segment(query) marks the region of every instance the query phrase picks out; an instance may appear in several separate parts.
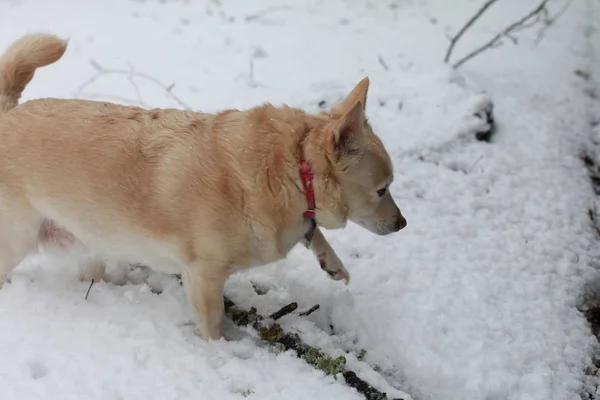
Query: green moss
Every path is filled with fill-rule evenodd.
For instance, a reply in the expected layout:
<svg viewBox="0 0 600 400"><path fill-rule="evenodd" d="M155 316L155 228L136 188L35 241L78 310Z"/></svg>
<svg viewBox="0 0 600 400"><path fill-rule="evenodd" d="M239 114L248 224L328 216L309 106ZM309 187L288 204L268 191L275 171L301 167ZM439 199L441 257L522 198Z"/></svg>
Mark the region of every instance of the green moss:
<svg viewBox="0 0 600 400"><path fill-rule="evenodd" d="M234 323L241 326L245 326L251 324L252 324L261 318L257 313L257 309L253 307L248 311L235 308L229 309L229 314Z"/></svg>
<svg viewBox="0 0 600 400"><path fill-rule="evenodd" d="M279 324L274 324L269 327L265 327L261 328L259 332L261 339L269 342L273 343L280 339L284 334L283 330Z"/></svg>
<svg viewBox="0 0 600 400"><path fill-rule="evenodd" d="M310 348L307 352L302 355L302 358L308 363L314 366L318 369L323 371L328 375L334 375L343 372L346 361L344 356L334 358L326 354L321 352L315 348Z"/></svg>

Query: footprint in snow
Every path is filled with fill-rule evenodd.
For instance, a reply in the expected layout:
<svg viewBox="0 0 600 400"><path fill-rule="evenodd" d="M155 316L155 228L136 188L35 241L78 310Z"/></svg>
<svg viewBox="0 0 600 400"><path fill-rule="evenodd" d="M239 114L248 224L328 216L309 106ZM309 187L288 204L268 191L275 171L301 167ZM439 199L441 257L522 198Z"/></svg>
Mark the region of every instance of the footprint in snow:
<svg viewBox="0 0 600 400"><path fill-rule="evenodd" d="M30 370L30 374L32 378L32 379L37 380L42 378L46 376L49 372L48 368L46 366L43 362L39 361L30 361L28 364Z"/></svg>

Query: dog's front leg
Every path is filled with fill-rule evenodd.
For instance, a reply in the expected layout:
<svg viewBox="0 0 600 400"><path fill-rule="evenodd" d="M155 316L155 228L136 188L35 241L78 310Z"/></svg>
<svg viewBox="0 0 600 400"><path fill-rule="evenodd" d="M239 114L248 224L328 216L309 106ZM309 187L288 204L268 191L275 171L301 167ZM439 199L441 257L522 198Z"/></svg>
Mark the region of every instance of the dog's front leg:
<svg viewBox="0 0 600 400"><path fill-rule="evenodd" d="M203 263L201 264L195 264L182 275L183 285L189 301L197 320L196 334L207 340L214 339L219 339L222 337L221 328L224 312L223 294L225 281L227 277L225 267L221 270L214 270L212 265ZM208 267L212 270L207 271Z"/></svg>
<svg viewBox="0 0 600 400"><path fill-rule="evenodd" d="M349 284L350 279L350 275L339 258L318 227L316 227L312 239L312 243L309 244L305 242L305 246L309 246L317 258L321 267L332 279L337 280L344 279L346 284Z"/></svg>

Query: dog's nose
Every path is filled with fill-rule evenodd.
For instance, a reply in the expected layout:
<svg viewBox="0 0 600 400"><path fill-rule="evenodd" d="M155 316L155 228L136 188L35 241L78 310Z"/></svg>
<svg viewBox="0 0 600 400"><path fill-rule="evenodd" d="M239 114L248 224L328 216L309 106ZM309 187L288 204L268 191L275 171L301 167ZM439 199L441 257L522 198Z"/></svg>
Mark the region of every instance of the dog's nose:
<svg viewBox="0 0 600 400"><path fill-rule="evenodd" d="M407 220L401 215L397 217L394 222L394 232L397 232L401 230L407 226Z"/></svg>

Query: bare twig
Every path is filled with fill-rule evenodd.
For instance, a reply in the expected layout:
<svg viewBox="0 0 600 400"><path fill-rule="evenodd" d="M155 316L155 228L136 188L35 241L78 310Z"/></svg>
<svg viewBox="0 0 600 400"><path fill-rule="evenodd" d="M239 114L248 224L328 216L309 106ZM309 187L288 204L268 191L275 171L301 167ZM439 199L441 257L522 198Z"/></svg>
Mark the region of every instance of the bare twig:
<svg viewBox="0 0 600 400"><path fill-rule="evenodd" d="M262 59L267 57L267 53L261 48L257 47L252 54L249 61L249 69L248 82L250 86L254 88L258 87L262 85L255 80L254 71L254 64L256 59Z"/></svg>
<svg viewBox="0 0 600 400"><path fill-rule="evenodd" d="M92 279L89 286L87 291L86 293L85 300L87 300L91 289L94 283L94 279Z"/></svg>
<svg viewBox="0 0 600 400"><path fill-rule="evenodd" d="M463 35L481 16L491 6L499 0L489 0L483 4L481 8L467 22L458 32L455 36L450 38L450 44L447 50L444 60L445 64L449 62L451 55L455 46L458 41Z"/></svg>
<svg viewBox="0 0 600 400"><path fill-rule="evenodd" d="M136 72L134 67L131 63L127 62L130 67L130 72L128 76L128 79L135 91L136 95L137 98L140 103L143 103L143 101L141 93L135 81L135 74ZM167 91L168 93L168 88Z"/></svg>
<svg viewBox="0 0 600 400"><path fill-rule="evenodd" d="M572 2L572 0L566 0L562 8L552 17L546 16L543 22L543 25L538 32L535 42L535 47L539 44L543 38L545 33L556 21L558 19L565 13Z"/></svg>
<svg viewBox="0 0 600 400"><path fill-rule="evenodd" d="M547 4L550 0L543 0L529 13L517 21L507 27L487 42L478 48L474 50L452 65L453 68L457 68L484 51L500 44L501 44L500 39L509 35L510 33L524 29L524 25L531 26L526 24L530 23L532 18L540 18L538 15L544 11Z"/></svg>
<svg viewBox="0 0 600 400"><path fill-rule="evenodd" d="M303 312L299 313L300 316L308 316L315 312L316 311L320 308L320 305L318 304Z"/></svg>
<svg viewBox="0 0 600 400"><path fill-rule="evenodd" d="M378 55L378 60L380 64L384 69L384 70L388 71L389 69L388 65L387 64L381 55Z"/></svg>
<svg viewBox="0 0 600 400"><path fill-rule="evenodd" d="M269 316L269 318L272 318L273 320L277 320L281 318L286 315L290 314L291 313L297 309L298 305L296 302L291 302L293 303L288 304Z"/></svg>
<svg viewBox="0 0 600 400"><path fill-rule="evenodd" d="M142 79L153 83L163 89L178 105L187 110L193 109L177 96L173 93L174 83L167 85L151 75L136 71L130 63L130 70L118 69L106 69L94 60L90 60L90 63L97 72L85 82L80 85L77 91L77 94L81 95L84 89L92 84L101 77L107 75L127 75L129 81L134 88L138 100L132 101L128 99L127 101L147 107L142 100L142 97L139 88L135 82L135 79Z"/></svg>

